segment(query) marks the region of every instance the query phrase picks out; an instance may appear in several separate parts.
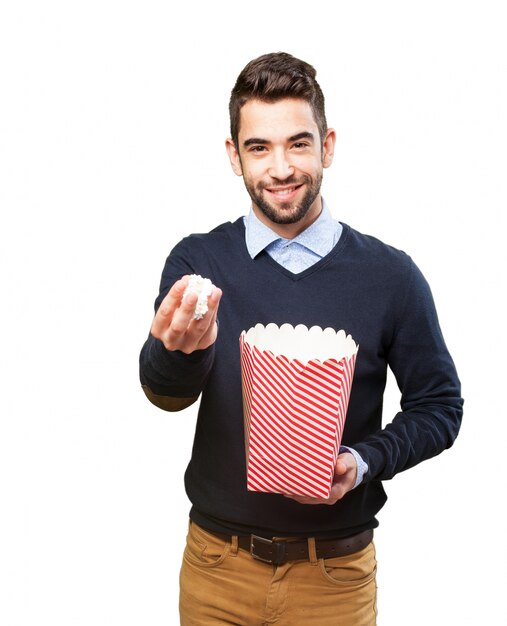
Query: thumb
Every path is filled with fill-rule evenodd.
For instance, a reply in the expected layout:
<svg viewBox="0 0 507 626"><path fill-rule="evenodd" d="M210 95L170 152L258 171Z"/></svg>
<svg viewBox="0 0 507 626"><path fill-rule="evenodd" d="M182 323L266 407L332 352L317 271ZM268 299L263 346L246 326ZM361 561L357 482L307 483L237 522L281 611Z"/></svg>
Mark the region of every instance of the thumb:
<svg viewBox="0 0 507 626"><path fill-rule="evenodd" d="M338 458L335 468L335 475L339 475L340 476L346 473L348 469L347 465L346 464L342 459Z"/></svg>

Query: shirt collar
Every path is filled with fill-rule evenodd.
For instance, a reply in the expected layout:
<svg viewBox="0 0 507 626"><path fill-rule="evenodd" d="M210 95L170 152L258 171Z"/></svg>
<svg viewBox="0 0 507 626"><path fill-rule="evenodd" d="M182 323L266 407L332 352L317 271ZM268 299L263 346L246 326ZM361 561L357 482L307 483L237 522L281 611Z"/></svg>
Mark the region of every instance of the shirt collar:
<svg viewBox="0 0 507 626"><path fill-rule="evenodd" d="M322 257L326 255L333 246L335 242L335 230L334 221L324 199L322 199L322 210L318 218L305 230L292 240L286 240L292 243L296 242ZM280 239L284 239L260 221L251 208L249 214L244 218L246 246L251 257L254 258L263 250L273 242Z"/></svg>

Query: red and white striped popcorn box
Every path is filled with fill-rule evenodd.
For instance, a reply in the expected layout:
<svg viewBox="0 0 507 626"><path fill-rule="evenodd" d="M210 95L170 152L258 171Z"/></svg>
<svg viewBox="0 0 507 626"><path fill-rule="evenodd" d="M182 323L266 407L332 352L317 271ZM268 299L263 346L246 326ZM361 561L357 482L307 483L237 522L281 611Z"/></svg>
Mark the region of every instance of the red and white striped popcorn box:
<svg viewBox="0 0 507 626"><path fill-rule="evenodd" d="M269 324L265 327L260 323L240 335L242 383L247 465L247 490L252 491L279 493L325 498L329 496L346 416L358 347L350 335L328 328L313 327Z"/></svg>

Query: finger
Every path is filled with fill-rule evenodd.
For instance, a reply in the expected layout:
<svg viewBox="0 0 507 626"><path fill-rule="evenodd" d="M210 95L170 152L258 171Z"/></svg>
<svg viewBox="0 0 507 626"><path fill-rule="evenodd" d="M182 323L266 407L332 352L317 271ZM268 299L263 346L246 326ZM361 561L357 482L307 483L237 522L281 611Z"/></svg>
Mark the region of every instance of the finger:
<svg viewBox="0 0 507 626"><path fill-rule="evenodd" d="M154 336L159 337L165 332L170 325L176 310L180 306L183 294L188 284L189 276L185 276L173 285L162 301L155 315L152 325L151 331Z"/></svg>
<svg viewBox="0 0 507 626"><path fill-rule="evenodd" d="M335 475L344 475L348 471L353 469L357 467L356 461L354 456L350 452L346 451L338 455L337 460L335 467Z"/></svg>
<svg viewBox="0 0 507 626"><path fill-rule="evenodd" d="M190 293L180 300L179 304L174 311L170 325L168 328L168 334L167 336L170 341L186 333L189 329L190 324L194 318L195 310L198 298L197 294L193 293Z"/></svg>
<svg viewBox="0 0 507 626"><path fill-rule="evenodd" d="M195 308L199 297L195 294L188 294L183 300L179 309L175 312L173 325L175 332L181 332L180 323L189 336L198 341L211 329L212 331L216 321L218 305L222 294L221 290L214 287L212 292L208 298L208 311L199 319L195 318Z"/></svg>
<svg viewBox="0 0 507 626"><path fill-rule="evenodd" d="M208 309L215 312L218 308L221 297L223 292L220 288L214 286L210 295L208 299Z"/></svg>
<svg viewBox="0 0 507 626"><path fill-rule="evenodd" d="M216 318L216 314L222 293L222 290L214 285L210 294L207 299L207 310L205 314L200 319L196 319L197 325L202 328L211 325L212 318ZM189 295L184 299L186 300Z"/></svg>
<svg viewBox="0 0 507 626"><path fill-rule="evenodd" d="M214 288L212 293L209 298L208 303L209 308L202 320L196 321L196 326L202 333L202 334L199 340L199 348L204 349L213 343L216 339L218 330L217 321L217 316L220 299L222 295L222 291L218 288Z"/></svg>
<svg viewBox="0 0 507 626"><path fill-rule="evenodd" d="M179 307L181 303L184 293L188 285L189 280L190 276L186 275L182 277L182 278L175 282L163 300L159 310L164 308L173 310Z"/></svg>
<svg viewBox="0 0 507 626"><path fill-rule="evenodd" d="M335 468L335 475L339 476L345 474L348 470L349 469L346 463L342 459L338 458Z"/></svg>

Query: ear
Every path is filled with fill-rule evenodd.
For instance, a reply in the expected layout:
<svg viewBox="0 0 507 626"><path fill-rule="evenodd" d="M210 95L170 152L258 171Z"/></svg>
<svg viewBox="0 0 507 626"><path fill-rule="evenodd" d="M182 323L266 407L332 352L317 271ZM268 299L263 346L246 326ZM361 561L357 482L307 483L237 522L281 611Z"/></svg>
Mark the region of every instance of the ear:
<svg viewBox="0 0 507 626"><path fill-rule="evenodd" d="M326 132L323 143L322 152L322 163L324 168L328 168L331 164L333 160L336 140L336 133L334 129L328 128Z"/></svg>
<svg viewBox="0 0 507 626"><path fill-rule="evenodd" d="M232 169L237 176L243 176L240 157L235 145L231 138L227 138L225 142L226 149L228 154Z"/></svg>

